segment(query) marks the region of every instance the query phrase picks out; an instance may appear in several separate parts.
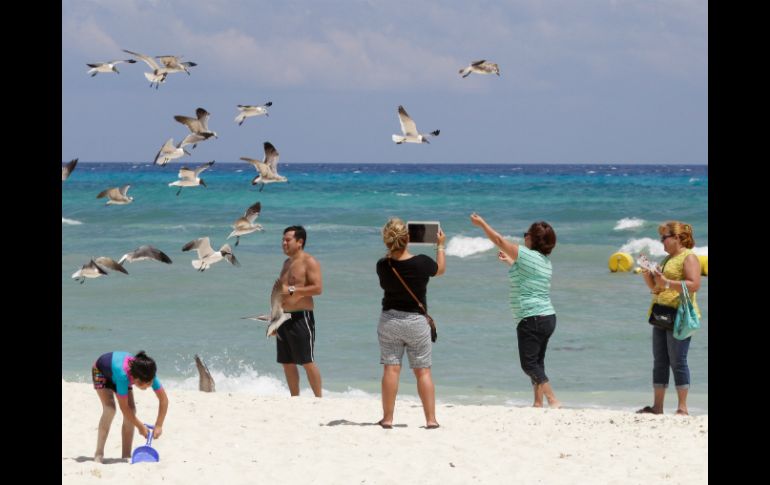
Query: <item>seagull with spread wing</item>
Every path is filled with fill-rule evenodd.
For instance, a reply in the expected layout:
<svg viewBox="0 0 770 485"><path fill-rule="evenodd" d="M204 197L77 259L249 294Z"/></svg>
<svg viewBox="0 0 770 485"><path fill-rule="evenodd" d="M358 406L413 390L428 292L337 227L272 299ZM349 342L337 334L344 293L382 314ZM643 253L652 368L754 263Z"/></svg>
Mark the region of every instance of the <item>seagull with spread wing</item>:
<svg viewBox="0 0 770 485"><path fill-rule="evenodd" d="M119 188L115 187L106 189L99 193L96 198L100 198L107 197L108 199L105 205L124 205L132 202L134 198L126 194L131 185L125 185Z"/></svg>
<svg viewBox="0 0 770 485"><path fill-rule="evenodd" d="M277 182L288 182L287 178L278 174L278 165L279 153L271 143L266 141L263 146L264 146L265 157L264 161L242 157L239 159L246 161L254 166L258 173L251 182L252 186L260 183L262 184L259 190L261 192L266 184Z"/></svg>
<svg viewBox="0 0 770 485"><path fill-rule="evenodd" d="M155 60L153 57L143 54L123 49L123 51L132 55L146 63L152 71L143 73L148 81L150 81L150 87L156 86L155 87L157 91L160 84L165 82L169 71L165 67L161 67Z"/></svg>
<svg viewBox="0 0 770 485"><path fill-rule="evenodd" d="M172 260L164 253L151 245L142 245L133 251L125 254L121 258L118 262L120 264L127 262L131 263L131 262L147 260L154 260L168 264L172 264Z"/></svg>
<svg viewBox="0 0 770 485"><path fill-rule="evenodd" d="M235 120L239 125L239 126L243 124L244 120L249 117L259 116L263 115L265 116L269 116L267 109L268 107L272 106L272 102L269 101L263 105L256 106L254 105L236 105L241 112L236 116Z"/></svg>
<svg viewBox="0 0 770 485"><path fill-rule="evenodd" d="M198 167L196 169L192 170L186 167L179 168L178 176L179 180L169 183L168 186L178 186L179 188L176 194L177 196L180 194L183 187L196 187L201 185L207 187L205 181L199 177L200 173L212 166L216 162L213 160Z"/></svg>
<svg viewBox="0 0 770 485"><path fill-rule="evenodd" d="M125 60L114 60L106 62L87 63L86 65L91 68L86 72L93 77L100 73L109 73L114 72L118 74L120 73L115 65L122 63L128 63L132 64L137 62L133 59L127 59Z"/></svg>
<svg viewBox="0 0 770 485"><path fill-rule="evenodd" d="M483 74L490 74L494 73L500 76L500 72L498 64L486 61L487 60L481 60L470 63L472 64L463 68L459 70L459 74L464 78L468 76L472 73Z"/></svg>
<svg viewBox="0 0 770 485"><path fill-rule="evenodd" d="M85 264L77 271L73 273L71 277L82 284L84 283L86 278L95 278L108 275L106 268L128 274L124 267L119 263L108 257L99 257L97 258L92 258L89 262Z"/></svg>
<svg viewBox="0 0 770 485"><path fill-rule="evenodd" d="M193 144L193 149L196 147L198 142L206 140L211 137L218 138L216 132L209 130L208 125L208 120L211 114L203 108L200 107L196 109L196 118L180 115L175 115L174 119L180 123L184 124L191 132L182 142L182 146L189 144Z"/></svg>
<svg viewBox="0 0 770 485"><path fill-rule="evenodd" d="M282 303L282 284L280 279L276 279L271 291L270 300L270 315L260 315L252 317L242 317L242 318L260 321L268 323L266 334L267 337L275 336L280 339L280 337L277 332L279 327L286 321L291 319L291 314L283 312Z"/></svg>
<svg viewBox="0 0 770 485"><path fill-rule="evenodd" d="M229 244L224 244L218 251L214 251L211 246L209 237L202 237L189 242L182 248L182 251L188 251L196 248L199 259L192 261L192 266L198 271L203 272L213 264L225 259L235 266L241 265L235 257Z"/></svg>
<svg viewBox="0 0 770 485"><path fill-rule="evenodd" d="M62 182L66 180L71 174L74 170L78 162L78 158L76 158L67 163L66 165L62 166Z"/></svg>
<svg viewBox="0 0 770 485"><path fill-rule="evenodd" d="M227 238L228 240L235 235L237 239L235 245L237 247L239 243L240 236L263 230L262 224L253 223L259 216L261 209L261 203L258 201L248 208L242 217L236 220L232 227L234 229Z"/></svg>
<svg viewBox="0 0 770 485"><path fill-rule="evenodd" d="M392 139L396 144L409 143L430 143L427 136L438 136L441 130L436 130L427 134L418 133L415 123L400 104L398 110L398 114L403 135L392 134Z"/></svg>
<svg viewBox="0 0 770 485"><path fill-rule="evenodd" d="M181 142L175 146L173 138L169 138L157 153L153 163L156 165L164 166L171 160L180 158L186 154L192 155L184 149L184 140L180 141Z"/></svg>

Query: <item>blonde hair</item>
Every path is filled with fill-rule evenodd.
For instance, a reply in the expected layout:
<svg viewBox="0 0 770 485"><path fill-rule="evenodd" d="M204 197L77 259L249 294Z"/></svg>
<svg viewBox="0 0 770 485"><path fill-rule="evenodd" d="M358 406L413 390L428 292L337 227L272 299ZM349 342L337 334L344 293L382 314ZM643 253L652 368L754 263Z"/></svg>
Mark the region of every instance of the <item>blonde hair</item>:
<svg viewBox="0 0 770 485"><path fill-rule="evenodd" d="M671 234L675 236L685 248L692 249L695 244L692 226L688 224L678 221L667 221L659 225L658 231L661 236Z"/></svg>
<svg viewBox="0 0 770 485"><path fill-rule="evenodd" d="M390 253L404 250L408 243L408 235L409 235L406 223L399 218L394 217L388 220L382 230L383 241Z"/></svg>

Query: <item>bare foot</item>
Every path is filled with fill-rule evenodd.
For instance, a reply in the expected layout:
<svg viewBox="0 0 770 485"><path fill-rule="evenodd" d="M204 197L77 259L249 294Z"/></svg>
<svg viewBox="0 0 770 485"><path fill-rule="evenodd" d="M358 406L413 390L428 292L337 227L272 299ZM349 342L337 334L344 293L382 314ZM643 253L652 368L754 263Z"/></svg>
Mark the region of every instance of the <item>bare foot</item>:
<svg viewBox="0 0 770 485"><path fill-rule="evenodd" d="M549 407L553 409L559 409L561 406L561 402L555 399L551 399L550 401L549 399Z"/></svg>
<svg viewBox="0 0 770 485"><path fill-rule="evenodd" d="M543 403L541 402L535 402L534 404L533 402L533 407L537 408L541 408L543 407Z"/></svg>
<svg viewBox="0 0 770 485"><path fill-rule="evenodd" d="M689 413L686 411L688 410L677 409L676 413L674 414L679 415L689 416Z"/></svg>
<svg viewBox="0 0 770 485"><path fill-rule="evenodd" d="M94 456L94 462L99 463L103 463L103 459L104 459L103 455L99 454L98 454Z"/></svg>

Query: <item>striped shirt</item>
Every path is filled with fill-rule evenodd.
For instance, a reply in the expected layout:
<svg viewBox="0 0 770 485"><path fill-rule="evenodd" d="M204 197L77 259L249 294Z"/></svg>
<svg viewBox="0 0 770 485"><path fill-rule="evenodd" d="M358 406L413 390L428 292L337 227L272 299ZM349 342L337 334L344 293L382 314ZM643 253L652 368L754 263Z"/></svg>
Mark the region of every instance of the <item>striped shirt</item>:
<svg viewBox="0 0 770 485"><path fill-rule="evenodd" d="M511 286L510 297L511 310L516 324L522 319L532 316L540 316L556 314L550 299L550 286L552 274L552 265L550 260L540 252L530 249L523 245L519 245L518 257L509 270L508 274Z"/></svg>

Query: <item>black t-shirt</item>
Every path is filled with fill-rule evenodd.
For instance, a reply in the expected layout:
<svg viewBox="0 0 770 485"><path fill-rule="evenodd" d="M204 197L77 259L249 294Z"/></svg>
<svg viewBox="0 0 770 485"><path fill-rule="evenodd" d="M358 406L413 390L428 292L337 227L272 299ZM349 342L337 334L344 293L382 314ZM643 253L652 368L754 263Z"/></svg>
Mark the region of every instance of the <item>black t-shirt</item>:
<svg viewBox="0 0 770 485"><path fill-rule="evenodd" d="M436 275L438 268L437 263L431 258L425 255L416 255L404 261L391 260L393 266L407 284L412 291L420 300L427 310L426 290L429 278ZM376 267L380 285L384 290L384 296L382 300L382 311L392 309L409 312L421 313L417 304L393 272L386 258L381 258L377 263Z"/></svg>

